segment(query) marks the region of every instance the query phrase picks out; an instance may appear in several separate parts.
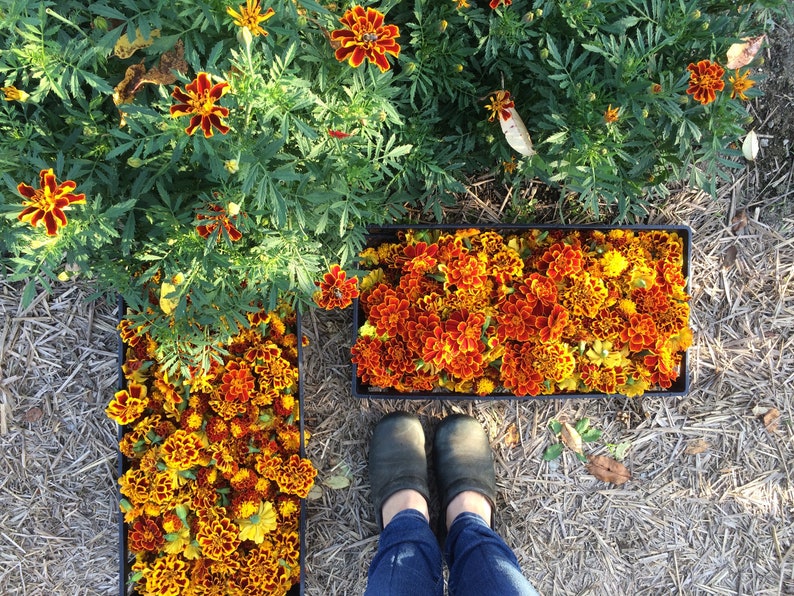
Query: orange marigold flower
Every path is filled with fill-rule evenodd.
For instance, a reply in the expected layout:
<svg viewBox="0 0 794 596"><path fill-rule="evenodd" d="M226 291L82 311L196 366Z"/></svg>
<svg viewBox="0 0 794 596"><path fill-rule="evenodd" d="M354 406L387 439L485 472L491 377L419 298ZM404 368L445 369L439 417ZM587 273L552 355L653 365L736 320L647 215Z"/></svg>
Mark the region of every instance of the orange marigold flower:
<svg viewBox="0 0 794 596"><path fill-rule="evenodd" d="M266 21L275 14L274 8L268 8L266 12L262 13L261 0L246 0L246 6L239 5L239 12L235 11L231 7L227 7L227 14L233 18L235 26L247 28L253 36L261 35L266 36L269 34L259 24Z"/></svg>
<svg viewBox="0 0 794 596"><path fill-rule="evenodd" d="M348 280L346 272L337 264L333 264L330 268L328 272L324 274L322 281L314 282L320 289L313 296L315 303L322 308L326 310L332 310L336 308L342 309L347 307L351 304L353 299L359 296L357 275Z"/></svg>
<svg viewBox="0 0 794 596"><path fill-rule="evenodd" d="M436 327L432 332L425 337L424 345L422 348L422 360L438 368L442 368L450 362L458 350L456 344L449 337L447 333L443 331L441 327Z"/></svg>
<svg viewBox="0 0 794 596"><path fill-rule="evenodd" d="M556 382L560 382L573 374L576 366L576 363L571 349L560 343L550 343L537 346L534 351L535 359L532 367L545 379L550 379Z"/></svg>
<svg viewBox="0 0 794 596"><path fill-rule="evenodd" d="M619 117L620 107L614 108L613 109L610 103L603 117L605 122L609 124L609 123L613 123L618 121Z"/></svg>
<svg viewBox="0 0 794 596"><path fill-rule="evenodd" d="M292 454L289 459L285 460L282 464L280 472L276 480L280 490L285 493L295 495L301 498L305 498L314 484L314 479L317 473L317 471L310 460L305 458L301 458L296 454Z"/></svg>
<svg viewBox="0 0 794 596"><path fill-rule="evenodd" d="M24 183L18 183L17 192L28 200L23 201L24 210L16 217L21 221L30 223L35 228L41 220L43 222L48 236L56 236L59 228L67 225L67 219L63 211L73 204L85 204L85 194L73 194L77 184L69 179L59 184L51 167L50 169L40 171L40 183L38 189Z"/></svg>
<svg viewBox="0 0 794 596"><path fill-rule="evenodd" d="M383 72L389 70L390 66L385 54L398 58L401 49L396 40L400 34L397 25L384 25L384 14L372 8L365 8L361 6L353 6L339 19L344 28L335 30L331 33L331 41L340 45L335 52L336 59L341 62L347 61L351 67L359 67L365 59L374 64Z"/></svg>
<svg viewBox="0 0 794 596"><path fill-rule="evenodd" d="M538 263L538 269L544 273L555 282L560 282L566 277L577 273L582 270L583 260L583 254L580 248L560 243L556 243L550 247L546 251L541 257Z"/></svg>
<svg viewBox="0 0 794 596"><path fill-rule="evenodd" d="M630 315L627 326L622 330L620 338L622 341L628 343L630 350L637 352L642 350L651 348L655 345L658 338L658 332L655 323L651 315L637 313Z"/></svg>
<svg viewBox="0 0 794 596"><path fill-rule="evenodd" d="M187 470L200 463L203 460L202 451L203 446L201 440L197 434L179 429L173 432L163 443L160 449L160 456L166 465L175 470Z"/></svg>
<svg viewBox="0 0 794 596"><path fill-rule="evenodd" d="M13 86L9 86L0 88L4 96L5 101L18 101L22 103L26 102L30 97L28 93Z"/></svg>
<svg viewBox="0 0 794 596"><path fill-rule="evenodd" d="M464 253L456 260L445 264L439 265L439 269L445 276L444 287L447 288L454 285L458 290L468 291L475 290L485 285L488 276L487 267L487 262L470 253Z"/></svg>
<svg viewBox="0 0 794 596"><path fill-rule="evenodd" d="M397 263L401 265L403 271L407 273L413 272L419 274L423 274L429 271L435 267L437 263L436 256L438 252L438 245L434 244L429 245L425 242L418 242L418 243L406 246L403 250L403 256L397 258Z"/></svg>
<svg viewBox="0 0 794 596"><path fill-rule="evenodd" d="M511 339L518 341L527 341L533 329L533 308L535 304L535 300L530 301L518 298L511 298L502 303L502 307L497 314L498 332L500 340Z"/></svg>
<svg viewBox="0 0 794 596"><path fill-rule="evenodd" d="M215 104L230 90L228 82L223 81L213 85L209 74L205 72L199 72L194 80L186 86L184 92L178 85L171 94L179 103L170 108L171 117L192 116L189 125L184 131L191 136L200 125L206 138L213 137L213 128L217 129L222 134L228 133L230 129L222 119L229 115L229 109Z"/></svg>
<svg viewBox="0 0 794 596"><path fill-rule="evenodd" d="M482 374L484 366L487 364L484 359L482 353L475 351L464 352L458 350L452 357L446 367L446 370L456 378L462 381L469 381Z"/></svg>
<svg viewBox="0 0 794 596"><path fill-rule="evenodd" d="M716 91L723 91L725 84L722 78L725 71L719 64L707 60L703 60L696 63L690 63L687 68L690 72L690 77L689 86L686 93L692 95L694 99L704 105L715 101L716 97Z"/></svg>
<svg viewBox="0 0 794 596"><path fill-rule="evenodd" d="M540 394L543 388L544 380L542 375L536 371L533 365L535 361L534 350L535 346L531 343L518 343L508 342L502 361L501 372L502 384L517 396L526 395L535 396Z"/></svg>
<svg viewBox="0 0 794 596"><path fill-rule="evenodd" d="M481 313L471 313L464 310L453 312L445 323L445 330L450 340L456 343L459 351L464 352L474 352L479 351L484 347L481 340L485 318Z"/></svg>
<svg viewBox="0 0 794 596"><path fill-rule="evenodd" d="M236 550L239 545L239 529L231 520L225 517L219 517L216 519L210 519L200 520L196 537L196 539L200 546L202 554L206 557L217 561L221 561L228 557Z"/></svg>
<svg viewBox="0 0 794 596"><path fill-rule="evenodd" d="M621 367L604 367L593 364L582 363L579 370L582 380L586 386L593 390L608 394L613 394L617 392L617 386L626 384L627 378Z"/></svg>
<svg viewBox="0 0 794 596"><path fill-rule="evenodd" d="M571 284L564 292L564 300L565 304L573 315L579 315L591 318L595 317L598 312L601 308L608 296L608 291L602 279L591 275L587 271L571 276Z"/></svg>
<svg viewBox="0 0 794 596"><path fill-rule="evenodd" d="M147 406L148 402L146 398L147 394L147 386L135 383L130 383L126 389L116 392L113 399L108 405L106 409L107 416L123 426L131 423L138 419L144 412Z"/></svg>
<svg viewBox="0 0 794 596"><path fill-rule="evenodd" d="M511 112L508 110L515 107L514 101L511 98L510 92L505 90L499 90L489 97L490 102L485 108L491 112L489 119L489 122L493 122L498 115L501 120L507 120L511 118Z"/></svg>
<svg viewBox="0 0 794 596"><path fill-rule="evenodd" d="M409 304L407 300L392 296L390 296L382 303L372 307L369 314L370 323L374 325L378 335L394 336L398 333L403 333L405 328L406 323L409 318Z"/></svg>
<svg viewBox="0 0 794 596"><path fill-rule="evenodd" d="M250 369L246 364L233 361L226 364L226 373L221 377L222 383L220 387L220 391L226 401L246 402L251 398L251 393L254 388L255 381Z"/></svg>
<svg viewBox="0 0 794 596"><path fill-rule="evenodd" d="M148 552L156 552L163 546L165 539L161 528L156 520L148 517L143 517L136 520L129 528L128 541L128 546L133 553Z"/></svg>
<svg viewBox="0 0 794 596"><path fill-rule="evenodd" d="M545 343L560 340L567 325L569 320L569 313L563 306L556 304L552 309L548 316L539 316L535 317L535 326L538 330L541 342Z"/></svg>
<svg viewBox="0 0 794 596"><path fill-rule="evenodd" d="M145 577L147 594L159 596L181 596L190 586L190 580L187 575L190 568L189 564L176 555L171 554L155 559Z"/></svg>
<svg viewBox="0 0 794 596"><path fill-rule="evenodd" d="M210 238L214 233L216 242L220 241L222 237L226 237L232 242L240 240L243 235L236 227L226 210L222 206L215 204L209 204L206 209L207 213L198 212L196 216L197 221L204 222L199 224L196 228L199 236L205 239Z"/></svg>
<svg viewBox="0 0 794 596"><path fill-rule="evenodd" d="M661 84L657 83L653 83L651 87L651 91L654 95L655 94L661 93L663 89Z"/></svg>
<svg viewBox="0 0 794 596"><path fill-rule="evenodd" d="M734 99L737 97L742 100L746 100L749 98L743 93L755 85L755 81L749 78L750 70L748 70L742 74L740 70L736 69L735 74L729 77L729 82L731 85L731 98Z"/></svg>

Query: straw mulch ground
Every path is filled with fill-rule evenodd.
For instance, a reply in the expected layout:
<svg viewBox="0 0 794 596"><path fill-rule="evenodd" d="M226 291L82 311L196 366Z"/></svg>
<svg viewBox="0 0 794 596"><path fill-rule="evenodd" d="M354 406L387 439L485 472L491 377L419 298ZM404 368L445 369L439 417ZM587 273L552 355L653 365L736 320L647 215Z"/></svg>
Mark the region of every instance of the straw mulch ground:
<svg viewBox="0 0 794 596"><path fill-rule="evenodd" d="M794 290L794 181L791 158L775 158L762 166L749 165L715 200L685 191L649 219L654 223L687 223L693 230L691 293L695 343L690 352L691 394L678 399L469 402L360 401L350 396L350 314L307 316L304 331L311 341L305 364L306 427L312 434L307 451L319 469L318 486L308 503L306 594L360 594L378 541L366 475L366 451L372 427L383 413L401 408L418 413L431 436L433 425L448 412L463 411L475 415L488 431L496 455L499 493L497 527L514 548L526 574L543 594L741 594L764 595L794 594ZM118 541L116 523L115 427L102 412L116 381L115 304L86 301L91 287L80 283L57 287L53 295L41 294L27 310L19 306L20 285L0 282L0 593L7 596L114 594L117 586ZM589 446L592 453L606 453L605 443L631 442L625 460L634 478L618 488L593 478L569 452L551 465L540 457L553 438L546 427L551 417L575 420L587 416L603 433L602 440ZM500 217L501 202L483 199L476 186L466 210L489 220ZM767 426L761 414L774 407L781 416ZM784 141L774 129L765 137L770 144ZM782 110L794 111L791 96Z"/></svg>

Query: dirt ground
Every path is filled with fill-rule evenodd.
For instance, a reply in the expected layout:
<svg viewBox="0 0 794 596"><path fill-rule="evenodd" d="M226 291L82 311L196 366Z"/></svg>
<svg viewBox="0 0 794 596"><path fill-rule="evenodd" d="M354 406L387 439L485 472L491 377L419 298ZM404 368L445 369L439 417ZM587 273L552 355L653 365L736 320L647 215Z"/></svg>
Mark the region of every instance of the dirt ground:
<svg viewBox="0 0 794 596"><path fill-rule="evenodd" d="M349 356L352 334L350 313L315 313L305 317L304 332L311 341L304 364L305 422L311 435L307 452L319 469L317 488L307 502L305 593L313 596L360 594L378 541L366 471L366 454L372 427L383 413L400 408L418 413L430 437L434 424L449 412L464 411L475 415L487 430L496 456L498 481L497 528L516 552L525 573L544 595L794 594L794 211L794 156L794 31L778 27L766 52L765 97L754 101L750 108L763 143L758 160L738 172L716 201L699 193L683 192L649 217L649 222L690 224L694 234L691 281L694 344L690 351L691 392L684 398L478 402L361 400L351 397ZM103 415L116 381L115 304L87 300L92 288L84 282L59 286L51 297L42 293L28 309L19 307L20 286L0 281L0 593L9 596L75 596L117 593L118 557L115 425ZM553 463L542 462L541 454L553 439L546 427L550 417L576 420L587 415L604 436L589 451L606 454L607 444L629 443L624 462L634 478L618 488L597 480L570 454ZM766 425L762 416L773 408L781 414L775 425Z"/></svg>

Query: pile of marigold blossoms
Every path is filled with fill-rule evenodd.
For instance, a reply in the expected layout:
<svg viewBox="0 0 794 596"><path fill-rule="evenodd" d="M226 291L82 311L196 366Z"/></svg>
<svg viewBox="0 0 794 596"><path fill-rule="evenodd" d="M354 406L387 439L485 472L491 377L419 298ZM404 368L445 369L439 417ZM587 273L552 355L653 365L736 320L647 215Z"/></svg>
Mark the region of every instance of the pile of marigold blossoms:
<svg viewBox="0 0 794 596"><path fill-rule="evenodd" d="M593 392L636 396L656 387L669 389L678 376L683 352L692 344L688 300L683 273L684 244L677 232L620 230L596 231L531 230L505 237L495 232L464 229L449 233L429 230L400 232L398 242L387 242L361 252L362 265L372 270L361 282L360 306L367 318L351 351L360 379L369 385L406 391L431 391L437 388L480 395L506 391L518 395L536 396L570 392Z"/></svg>
<svg viewBox="0 0 794 596"><path fill-rule="evenodd" d="M141 596L174 596L182 594L208 594L271 595L285 594L300 578L300 501L312 487L317 472L309 460L300 457L298 382L298 338L294 332L295 314L284 307L271 313L261 312L249 315L251 328L242 330L224 347L228 352L223 364L214 363L208 372L189 379L169 378L152 356L157 346L125 320L119 326L127 350L123 370L127 387L117 393L107 408L107 415L126 428L119 449L129 461L129 468L119 480L124 518L128 528L128 551L135 556L132 580Z"/></svg>

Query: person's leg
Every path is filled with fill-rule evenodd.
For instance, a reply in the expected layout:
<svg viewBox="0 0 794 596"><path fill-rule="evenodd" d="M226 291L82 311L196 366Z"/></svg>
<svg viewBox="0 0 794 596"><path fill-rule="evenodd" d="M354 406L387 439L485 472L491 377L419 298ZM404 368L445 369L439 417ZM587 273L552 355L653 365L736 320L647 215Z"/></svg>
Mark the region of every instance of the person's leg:
<svg viewBox="0 0 794 596"><path fill-rule="evenodd" d="M443 592L442 559L441 550L429 524L427 474L424 433L417 417L404 413L394 413L384 417L376 426L370 446L369 459L369 474L376 517L382 528L377 552L370 566L366 591L367 596L441 596Z"/></svg>
<svg viewBox="0 0 794 596"><path fill-rule="evenodd" d="M447 418L439 425L434 440L434 457L443 513L448 533L445 544L445 555L449 569L449 591L451 596L537 596L537 592L523 575L514 554L504 541L492 528L494 517L496 486L492 452L486 435L478 421L468 416L455 415Z"/></svg>
<svg viewBox="0 0 794 596"><path fill-rule="evenodd" d="M450 527L445 546L445 555L449 569L449 596L538 596L538 592L524 576L513 552L500 536L493 530L483 518L473 512L464 512L456 518Z"/></svg>

